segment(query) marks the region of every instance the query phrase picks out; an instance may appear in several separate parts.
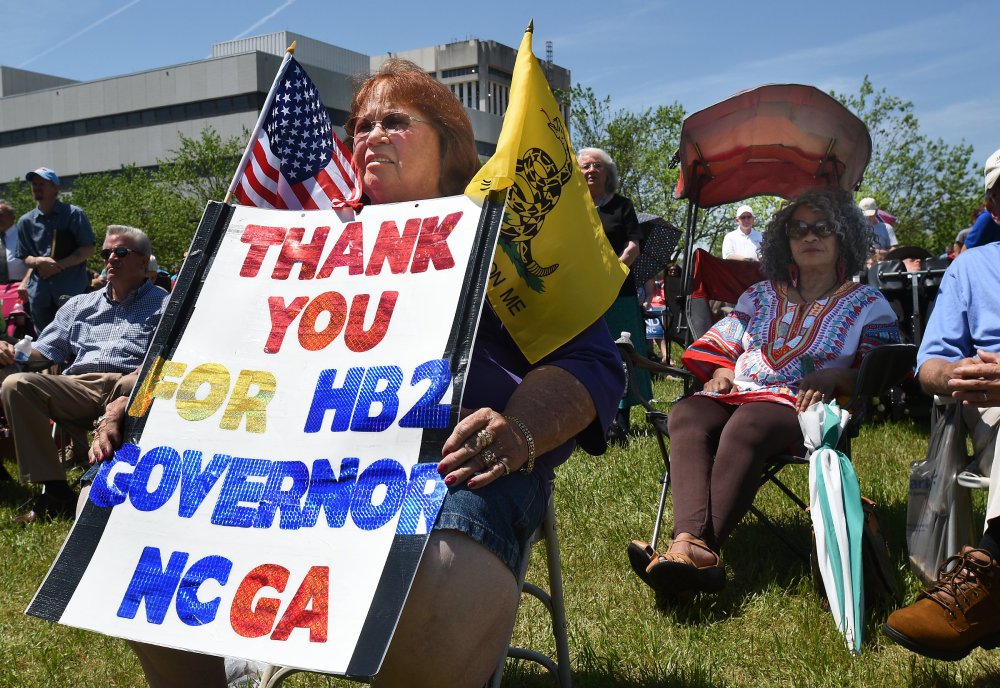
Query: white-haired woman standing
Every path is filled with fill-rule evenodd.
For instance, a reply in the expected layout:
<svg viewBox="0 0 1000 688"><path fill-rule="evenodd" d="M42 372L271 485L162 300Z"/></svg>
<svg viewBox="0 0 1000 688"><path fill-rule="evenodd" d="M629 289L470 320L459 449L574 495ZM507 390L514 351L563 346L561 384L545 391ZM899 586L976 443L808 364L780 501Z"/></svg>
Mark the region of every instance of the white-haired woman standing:
<svg viewBox="0 0 1000 688"><path fill-rule="evenodd" d="M578 162L598 211L604 230L613 249L623 264L631 267L639 255L642 236L634 206L628 198L616 193L619 180L617 166L607 152L598 148L583 148L578 153ZM646 356L645 326L637 295L637 285L631 272L624 280L617 298L604 317L610 331L616 337L623 332L630 332L633 345L640 355ZM637 401L631 393L621 402L615 424L613 439L624 442L629 428L629 410ZM639 392L648 399L652 397L651 381L648 372L639 370L636 373Z"/></svg>

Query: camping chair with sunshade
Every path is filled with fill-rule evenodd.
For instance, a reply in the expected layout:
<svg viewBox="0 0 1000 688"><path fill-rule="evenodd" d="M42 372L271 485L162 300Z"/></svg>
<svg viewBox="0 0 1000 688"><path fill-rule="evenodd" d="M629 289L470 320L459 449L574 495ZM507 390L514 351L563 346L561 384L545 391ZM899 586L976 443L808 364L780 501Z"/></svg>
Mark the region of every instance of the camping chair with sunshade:
<svg viewBox="0 0 1000 688"><path fill-rule="evenodd" d="M738 271L694 246L699 210L763 195L790 198L809 188L833 186L856 191L870 157L871 139L863 122L833 98L809 85L771 85L745 91L688 117L683 124L679 150L675 160L682 167L676 196L688 199L682 282L689 306L680 313L679 331L687 346L712 324L704 313L707 297L734 302L745 288L761 277L749 273L757 267L742 265ZM859 403L913 369L914 347L890 346L871 352L862 365L856 398ZM633 542L629 547L630 562L641 578L658 542L670 482L667 413L643 403L664 462L661 493L651 543ZM804 510L806 503L778 478L778 473L788 465L805 462L804 458L787 455L773 457L761 480L773 482ZM626 365L658 371L659 365L634 355L626 343L618 343ZM841 446L846 450L864 414L855 415L855 428L845 432ZM808 560L808 548L783 538L799 554ZM756 508L751 512L771 524ZM686 393L695 385L687 382Z"/></svg>

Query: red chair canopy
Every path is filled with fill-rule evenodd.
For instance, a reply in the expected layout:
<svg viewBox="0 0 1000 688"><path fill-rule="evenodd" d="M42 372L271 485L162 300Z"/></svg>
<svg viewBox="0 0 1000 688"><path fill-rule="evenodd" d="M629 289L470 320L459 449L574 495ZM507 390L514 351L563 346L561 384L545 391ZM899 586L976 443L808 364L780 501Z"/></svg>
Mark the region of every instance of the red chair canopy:
<svg viewBox="0 0 1000 688"><path fill-rule="evenodd" d="M708 208L760 195L772 195L788 198L808 188L836 185L850 191L857 188L870 158L872 143L867 127L861 120L835 99L812 86L787 84L762 86L742 92L687 117L682 128L679 151L681 174L675 196L687 198L700 207Z"/></svg>

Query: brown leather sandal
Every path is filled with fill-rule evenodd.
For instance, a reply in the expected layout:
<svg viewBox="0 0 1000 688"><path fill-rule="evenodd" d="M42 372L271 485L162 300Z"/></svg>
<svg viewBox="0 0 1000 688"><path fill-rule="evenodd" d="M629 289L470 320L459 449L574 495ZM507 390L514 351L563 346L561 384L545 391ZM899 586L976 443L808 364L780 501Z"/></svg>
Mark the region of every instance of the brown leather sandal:
<svg viewBox="0 0 1000 688"><path fill-rule="evenodd" d="M647 574L647 569L655 558L660 556L651 545L643 541L633 540L627 547L628 556L631 567L638 577L646 584L650 585Z"/></svg>
<svg viewBox="0 0 1000 688"><path fill-rule="evenodd" d="M687 555L677 552L668 552L656 555L647 566L645 582L658 592L674 595L682 592L691 591L712 593L720 591L724 587L726 578L725 571L717 554L704 544L691 540L682 540L711 554L714 558L714 564L698 566Z"/></svg>

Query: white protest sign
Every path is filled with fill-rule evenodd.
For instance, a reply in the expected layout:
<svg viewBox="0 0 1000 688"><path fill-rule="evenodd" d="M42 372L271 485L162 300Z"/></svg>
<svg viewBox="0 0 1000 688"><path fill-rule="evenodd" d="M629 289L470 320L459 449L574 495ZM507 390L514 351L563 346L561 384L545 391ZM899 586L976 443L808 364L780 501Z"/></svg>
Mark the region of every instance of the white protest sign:
<svg viewBox="0 0 1000 688"><path fill-rule="evenodd" d="M27 612L67 624L144 642L352 676L369 676L377 671L431 526L446 490L435 469L442 441L455 421L495 233L479 231L481 207L464 196L366 208L356 216L329 211L282 211L210 205L193 248L201 271L185 266L182 289L173 296L128 411L139 431L96 476L88 505ZM217 213L213 239L204 237L211 213Z"/></svg>

